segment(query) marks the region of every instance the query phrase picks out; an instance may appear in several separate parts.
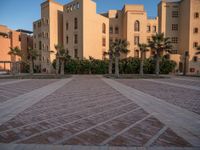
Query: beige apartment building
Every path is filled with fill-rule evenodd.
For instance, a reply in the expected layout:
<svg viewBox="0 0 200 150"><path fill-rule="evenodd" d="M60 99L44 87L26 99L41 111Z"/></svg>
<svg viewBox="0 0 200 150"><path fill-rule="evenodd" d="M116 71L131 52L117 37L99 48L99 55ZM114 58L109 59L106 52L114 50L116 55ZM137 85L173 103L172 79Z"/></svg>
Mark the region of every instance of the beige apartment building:
<svg viewBox="0 0 200 150"><path fill-rule="evenodd" d="M178 65L177 71L181 72L185 72L183 71L185 70L187 74L200 74L200 57L196 55L196 49L200 44L200 0L182 0L174 2L169 2L166 0L162 0L158 5L159 28L159 33L165 33L165 36L171 38L171 40L173 44L173 55L171 55L171 59L176 61Z"/></svg>
<svg viewBox="0 0 200 150"><path fill-rule="evenodd" d="M125 5L122 10L111 10L106 13L100 14L96 14L96 3L91 0L74 0L66 5L62 5L52 0L48 0L41 4L41 19L33 23L34 31L34 47L40 50L41 58L38 59L36 64L41 65L42 72L52 72L51 62L55 59L56 50L54 46L58 44L59 45L63 45L65 49L69 51L70 56L75 59L79 58L80 59L89 58L90 56L97 59L103 59L103 52L108 51L109 47L109 43L117 39L125 39L130 42L130 52L127 56L132 56L139 57L139 52L137 47L138 43L146 43L152 34L155 34L158 30L158 18L152 19L148 19L147 14L145 10L143 5ZM147 57L151 56L151 52L149 52ZM49 52L51 51L55 53Z"/></svg>
<svg viewBox="0 0 200 150"><path fill-rule="evenodd" d="M23 51L26 55L28 47L32 47L33 40L32 39L32 32L20 29L18 30L12 30L7 27L8 26L0 25L0 70L5 70L10 71L10 70L12 66L11 62L14 60L17 61L21 61L21 58L15 58L14 56L10 56L8 53L10 50L10 48L14 48L17 47Z"/></svg>
<svg viewBox="0 0 200 150"><path fill-rule="evenodd" d="M183 72L185 67L188 74L196 74L200 71L199 60L198 56L195 55L196 49L200 42L200 35L199 31L200 25L199 13L200 9L200 0L182 0L174 2L170 2L163 0L158 4L158 17L149 19L143 5L125 5L122 10L110 10L106 13L98 14L96 12L96 3L91 0L74 0L67 4L62 5L52 0L48 0L41 4L41 19L33 23L34 32L34 48L39 49L41 54L36 63L41 68L42 72L54 72L51 64L55 57L56 52L55 45L63 45L65 49L69 51L70 56L75 59L82 59L92 57L98 59L103 59L103 52L109 50L109 44L117 39L126 39L130 44L129 48L130 52L127 57L140 57L138 46L138 43L147 43L151 36L157 32L164 33L166 37L170 38L173 44L173 54L169 56L171 59L176 61L178 65L176 69L179 72ZM145 55L148 59L154 52L150 51Z"/></svg>

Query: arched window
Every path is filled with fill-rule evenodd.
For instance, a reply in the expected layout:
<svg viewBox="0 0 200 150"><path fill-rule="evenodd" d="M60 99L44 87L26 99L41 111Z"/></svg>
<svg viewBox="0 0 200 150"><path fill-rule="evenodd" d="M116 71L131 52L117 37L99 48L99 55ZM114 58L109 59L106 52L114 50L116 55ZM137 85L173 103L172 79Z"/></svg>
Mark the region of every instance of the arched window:
<svg viewBox="0 0 200 150"><path fill-rule="evenodd" d="M74 29L78 29L78 19L76 17L74 20Z"/></svg>
<svg viewBox="0 0 200 150"><path fill-rule="evenodd" d="M137 21L135 21L134 27L134 31L138 31L136 32L140 31L140 23L137 19Z"/></svg>
<svg viewBox="0 0 200 150"><path fill-rule="evenodd" d="M115 27L115 34L119 34L119 28L117 27Z"/></svg>
<svg viewBox="0 0 200 150"><path fill-rule="evenodd" d="M102 32L105 33L106 33L106 24L104 22L102 25Z"/></svg>

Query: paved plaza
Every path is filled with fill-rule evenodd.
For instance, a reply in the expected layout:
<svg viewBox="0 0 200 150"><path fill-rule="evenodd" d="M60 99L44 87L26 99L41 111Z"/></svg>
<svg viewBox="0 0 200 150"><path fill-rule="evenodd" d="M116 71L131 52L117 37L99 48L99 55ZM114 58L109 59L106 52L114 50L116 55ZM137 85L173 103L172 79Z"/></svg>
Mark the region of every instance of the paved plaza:
<svg viewBox="0 0 200 150"><path fill-rule="evenodd" d="M200 79L188 77L172 77L168 79L108 79L101 76L86 76L75 76L65 79L49 79L39 80L35 79L19 80L12 80L0 79L0 150L94 150L190 150L200 150Z"/></svg>

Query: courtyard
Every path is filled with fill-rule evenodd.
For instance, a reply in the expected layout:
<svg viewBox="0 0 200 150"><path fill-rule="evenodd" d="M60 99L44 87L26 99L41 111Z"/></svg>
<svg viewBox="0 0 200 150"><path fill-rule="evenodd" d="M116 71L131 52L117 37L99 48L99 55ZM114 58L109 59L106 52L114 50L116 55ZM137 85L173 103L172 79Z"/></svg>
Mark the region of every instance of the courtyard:
<svg viewBox="0 0 200 150"><path fill-rule="evenodd" d="M163 79L109 79L101 76L77 75L64 79L27 79L21 80L11 79L0 79L0 150L82 150L168 150L166 149L175 150L181 149L188 150L200 150L200 82L199 78L191 77L174 77Z"/></svg>

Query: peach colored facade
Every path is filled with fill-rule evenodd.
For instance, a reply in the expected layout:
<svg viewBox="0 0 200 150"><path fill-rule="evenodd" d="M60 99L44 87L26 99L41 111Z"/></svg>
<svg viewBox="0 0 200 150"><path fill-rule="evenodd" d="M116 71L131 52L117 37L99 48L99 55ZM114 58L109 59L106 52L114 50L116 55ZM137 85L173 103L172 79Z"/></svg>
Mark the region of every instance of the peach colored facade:
<svg viewBox="0 0 200 150"><path fill-rule="evenodd" d="M25 53L27 52L27 48L30 47L32 47L32 36L31 36L26 33L24 33L24 30L19 30L17 31L9 29L7 26L1 25L0 26L0 61L0 70L9 70L11 69L11 65L9 62L13 61L15 59L15 61L20 61L20 58L15 58L14 57L9 55L8 53L10 50L10 48L14 48L17 47L23 51ZM8 63L3 63L3 62L7 62Z"/></svg>
<svg viewBox="0 0 200 150"><path fill-rule="evenodd" d="M130 52L127 56L136 57L140 57L138 46L139 43L147 43L151 36L157 32L158 28L158 18L150 19L148 17L143 5L125 5L123 9L121 10L111 10L107 12L109 13L103 14L109 18L109 32L110 42L112 42L116 40L117 39L123 39L128 40L130 44L129 48ZM151 51L147 52L146 57L150 57L151 55Z"/></svg>
<svg viewBox="0 0 200 150"><path fill-rule="evenodd" d="M98 59L103 59L103 52L108 51L109 47L109 43L117 39L125 39L130 42L130 52L127 56L139 57L139 52L137 47L138 43L146 43L152 34L156 33L158 29L158 18L152 19L148 19L147 14L144 9L144 5L125 5L122 10L111 10L106 13L102 14L96 14L96 3L91 0L74 0L66 5L62 5L52 0L48 0L41 4L41 19L33 23L34 29L34 47L40 50L41 54L41 58L38 59L36 64L41 67L42 72L53 72L51 65L51 63L55 58L55 50L54 45L63 45L65 49L69 51L70 56L73 58L82 59L92 57ZM139 28L138 30L134 29L135 23L138 23ZM151 52L148 52L147 57L151 56ZM54 53L50 53L49 50L54 51Z"/></svg>
<svg viewBox="0 0 200 150"><path fill-rule="evenodd" d="M158 7L159 25L159 32L161 32L165 33L165 36L171 38L171 39L173 43L173 55L171 55L171 59L176 61L178 65L177 71L179 72L183 72L185 67L186 69L186 73L189 74L200 74L200 57L196 55L196 47L200 45L200 0L181 0L177 2L167 2L163 0L159 3Z"/></svg>

